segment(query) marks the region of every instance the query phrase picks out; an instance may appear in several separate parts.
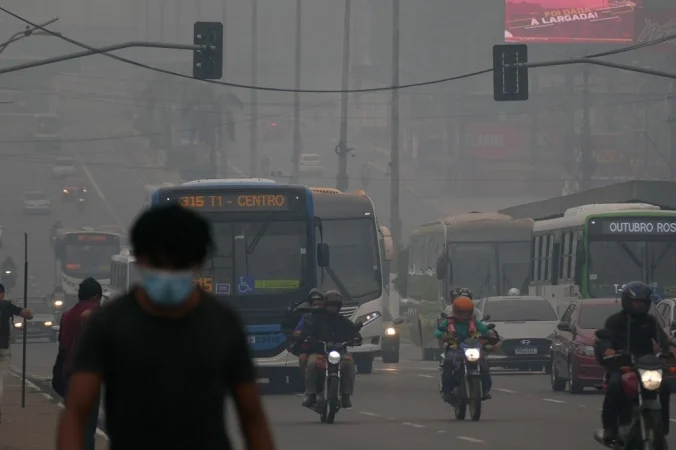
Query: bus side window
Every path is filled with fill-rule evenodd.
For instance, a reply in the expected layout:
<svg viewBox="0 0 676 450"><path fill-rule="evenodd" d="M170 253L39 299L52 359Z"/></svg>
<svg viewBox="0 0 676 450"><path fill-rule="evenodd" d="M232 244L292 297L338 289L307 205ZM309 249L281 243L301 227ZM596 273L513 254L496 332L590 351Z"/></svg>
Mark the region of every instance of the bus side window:
<svg viewBox="0 0 676 450"><path fill-rule="evenodd" d="M583 267L585 264L585 252L584 243L582 239L581 240L579 235L576 246L575 264L574 271L574 283L580 287L582 283L582 275Z"/></svg>
<svg viewBox="0 0 676 450"><path fill-rule="evenodd" d="M538 280L536 280L537 266L537 262L536 243L538 238L539 237L535 236L532 238L531 253L531 265L530 269L531 275L531 282L534 282Z"/></svg>

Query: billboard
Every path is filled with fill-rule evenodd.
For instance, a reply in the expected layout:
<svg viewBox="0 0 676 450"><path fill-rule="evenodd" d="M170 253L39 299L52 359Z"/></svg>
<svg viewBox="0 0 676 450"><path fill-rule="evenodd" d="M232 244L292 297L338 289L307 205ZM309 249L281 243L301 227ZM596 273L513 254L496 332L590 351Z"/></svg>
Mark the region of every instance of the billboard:
<svg viewBox="0 0 676 450"><path fill-rule="evenodd" d="M635 20L635 43L638 44L656 40L672 35L676 35L676 1L673 9L638 9ZM676 53L676 40L670 40L662 43L645 48L651 51L666 53Z"/></svg>
<svg viewBox="0 0 676 450"><path fill-rule="evenodd" d="M632 44L634 36L634 13L640 0L505 0L505 41L515 43L603 43Z"/></svg>

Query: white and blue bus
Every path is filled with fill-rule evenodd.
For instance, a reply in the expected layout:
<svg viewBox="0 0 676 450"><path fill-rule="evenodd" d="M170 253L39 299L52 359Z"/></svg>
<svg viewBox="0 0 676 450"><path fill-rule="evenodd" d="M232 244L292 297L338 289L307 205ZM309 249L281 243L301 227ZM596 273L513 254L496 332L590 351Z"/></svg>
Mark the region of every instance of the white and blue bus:
<svg viewBox="0 0 676 450"><path fill-rule="evenodd" d="M305 186L287 185L264 179L206 179L158 189L153 195L152 206L176 203L202 213L211 223L216 249L205 265L197 281L206 291L226 300L237 309L247 326L250 345L257 364L259 376L268 379L273 387L282 388L288 380L293 384L301 384L297 358L287 351L287 340L282 328L289 306L306 298L319 277L318 273L327 262L317 263L323 259L317 246L314 204L312 192Z"/></svg>

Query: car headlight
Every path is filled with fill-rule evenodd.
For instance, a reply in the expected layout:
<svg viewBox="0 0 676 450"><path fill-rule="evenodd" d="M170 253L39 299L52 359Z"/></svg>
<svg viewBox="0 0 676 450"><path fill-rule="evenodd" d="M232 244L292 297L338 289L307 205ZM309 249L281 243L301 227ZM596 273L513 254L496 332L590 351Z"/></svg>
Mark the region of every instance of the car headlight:
<svg viewBox="0 0 676 450"><path fill-rule="evenodd" d="M68 194L69 192L67 189L63 189L63 193L64 193Z"/></svg>
<svg viewBox="0 0 676 450"><path fill-rule="evenodd" d="M595 356L595 351L593 346L578 344L579 345L575 345L575 352L579 355L584 356L588 356L592 357Z"/></svg>
<svg viewBox="0 0 676 450"><path fill-rule="evenodd" d="M355 321L355 323L362 323L362 327L364 327L370 323L381 317L381 313L377 311L358 317Z"/></svg>
<svg viewBox="0 0 676 450"><path fill-rule="evenodd" d="M471 349L466 349L464 352L466 359L470 362L475 362L479 360L480 356L480 352L478 349L474 348L469 348Z"/></svg>
<svg viewBox="0 0 676 450"><path fill-rule="evenodd" d="M22 322L15 322L14 325L15 328L22 328L23 324Z"/></svg>
<svg viewBox="0 0 676 450"><path fill-rule="evenodd" d="M328 359L329 363L333 364L337 364L340 362L341 358L341 356L339 352L335 351L331 351L328 356Z"/></svg>
<svg viewBox="0 0 676 450"><path fill-rule="evenodd" d="M651 370L639 369L639 372L642 384L645 389L652 391L656 390L660 387L662 380L662 370Z"/></svg>
<svg viewBox="0 0 676 450"><path fill-rule="evenodd" d="M52 321L47 321L43 323L45 324L44 325L48 327L54 326L53 325Z"/></svg>
<svg viewBox="0 0 676 450"><path fill-rule="evenodd" d="M386 329L385 334L389 336L397 335L396 334L396 329L392 327L390 327Z"/></svg>
<svg viewBox="0 0 676 450"><path fill-rule="evenodd" d="M63 301L61 300L57 300L55 301L54 302L54 306L58 307L63 306Z"/></svg>

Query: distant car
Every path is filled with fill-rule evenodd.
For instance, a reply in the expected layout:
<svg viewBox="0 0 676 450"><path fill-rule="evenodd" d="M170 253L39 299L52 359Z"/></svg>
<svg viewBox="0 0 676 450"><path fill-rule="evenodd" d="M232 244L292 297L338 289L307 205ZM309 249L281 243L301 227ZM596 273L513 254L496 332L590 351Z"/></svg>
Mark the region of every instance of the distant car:
<svg viewBox="0 0 676 450"><path fill-rule="evenodd" d="M290 124L286 121L271 121L264 124L263 139L266 141L278 139L282 139L286 137L291 134L291 129Z"/></svg>
<svg viewBox="0 0 676 450"><path fill-rule="evenodd" d="M52 168L52 174L54 178L63 178L74 175L76 170L75 163L73 159L68 157L60 157L57 158L53 167Z"/></svg>
<svg viewBox="0 0 676 450"><path fill-rule="evenodd" d="M62 125L59 116L53 113L41 113L39 114L34 114L34 123L32 132L30 137L35 143L36 150L40 152L45 151L61 151L62 129Z"/></svg>
<svg viewBox="0 0 676 450"><path fill-rule="evenodd" d="M488 365L492 367L512 368L520 370L544 370L548 372L551 365L551 340L554 330L558 323L558 316L548 300L543 297L533 296L496 296L481 299L476 308L485 321L489 320L496 325L495 329L502 339L500 348L487 356Z"/></svg>
<svg viewBox="0 0 676 450"><path fill-rule="evenodd" d="M47 197L44 192L40 191L30 191L25 194L23 210L25 214L51 214L51 201Z"/></svg>
<svg viewBox="0 0 676 450"><path fill-rule="evenodd" d="M58 338L58 331L52 328L57 325L56 318L50 303L45 301L33 301L28 303L28 308L33 312L33 318L26 321L26 327L27 338L32 339L47 339L51 342L56 342ZM23 337L23 325L24 321L20 319L15 319L14 324L14 329L12 335L12 342L16 343Z"/></svg>
<svg viewBox="0 0 676 450"><path fill-rule="evenodd" d="M597 388L602 385L605 371L597 361L595 355L594 346L596 330L603 327L608 316L620 311L621 307L620 301L614 298L600 299L582 299L571 304L562 316L553 337L552 343L551 376L551 386L554 391L563 391L567 388L573 394L581 394L585 388L593 387ZM668 335L671 327L655 305L651 305L649 313L656 318L660 325ZM672 385L676 379L673 374L676 369L676 364L668 364L669 369L667 377Z"/></svg>
<svg viewBox="0 0 676 450"><path fill-rule="evenodd" d="M65 201L75 201L77 196L82 193L86 195L88 192L88 187L86 182L81 179L72 178L65 180L62 184L61 188L62 194L62 199Z"/></svg>
<svg viewBox="0 0 676 450"><path fill-rule="evenodd" d="M316 154L302 154L299 163L299 173L307 175L322 175L323 171L323 167L320 156Z"/></svg>

